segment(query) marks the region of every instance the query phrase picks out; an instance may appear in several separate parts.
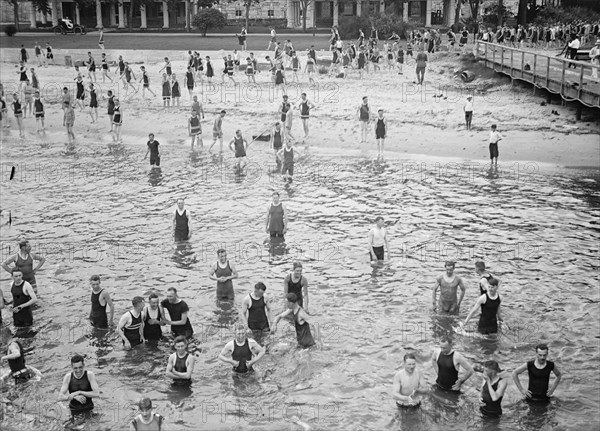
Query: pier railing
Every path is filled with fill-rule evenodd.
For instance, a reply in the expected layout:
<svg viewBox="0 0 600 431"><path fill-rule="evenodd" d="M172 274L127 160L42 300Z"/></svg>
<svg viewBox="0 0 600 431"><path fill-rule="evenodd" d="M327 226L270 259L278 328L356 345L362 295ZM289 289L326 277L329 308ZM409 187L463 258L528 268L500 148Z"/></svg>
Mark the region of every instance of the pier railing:
<svg viewBox="0 0 600 431"><path fill-rule="evenodd" d="M478 41L475 48L476 56L485 61L485 66L508 75L513 79L523 80L532 84L536 87L545 89L551 93L558 94L566 101L578 101L585 105L592 107L600 107L600 79L592 77L592 72L595 68L596 75L600 75L599 67L588 62L572 60L559 56L500 45L486 42Z"/></svg>

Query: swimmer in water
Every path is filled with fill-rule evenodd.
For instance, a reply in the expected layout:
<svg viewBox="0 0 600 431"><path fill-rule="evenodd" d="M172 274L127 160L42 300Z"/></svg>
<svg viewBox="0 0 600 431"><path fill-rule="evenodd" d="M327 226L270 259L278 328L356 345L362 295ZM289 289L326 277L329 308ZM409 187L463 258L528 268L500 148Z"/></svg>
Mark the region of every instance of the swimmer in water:
<svg viewBox="0 0 600 431"><path fill-rule="evenodd" d="M13 300L13 306L12 308L14 327L28 327L33 325L33 316L31 306L37 302L37 298L31 285L22 279L23 275L22 270L16 267L11 270L13 281L11 289Z"/></svg>
<svg viewBox="0 0 600 431"><path fill-rule="evenodd" d="M111 298L109 292L105 289L100 288L101 281L99 275L93 275L90 277L91 293L91 304L90 319L93 327L105 329L114 324L113 320L114 318L114 306ZM106 307L108 306L110 310L110 318L107 318Z"/></svg>
<svg viewBox="0 0 600 431"><path fill-rule="evenodd" d="M5 260L2 264L2 268L10 274L12 269L9 265L14 262L15 267L22 269L23 280L29 283L32 287L35 293L37 294L37 284L35 275L45 263L45 259L41 254L31 253L32 248L30 242L26 240L19 242L19 252ZM33 266L34 260L39 262L35 268Z"/></svg>
<svg viewBox="0 0 600 431"><path fill-rule="evenodd" d="M232 280L238 278L238 274L235 267L227 258L227 253L225 249L217 249L218 261L211 268L209 274L209 278L217 282L216 294L218 299L234 299L234 289Z"/></svg>
<svg viewBox="0 0 600 431"><path fill-rule="evenodd" d="M470 378L474 371L470 363L466 360L462 354L453 350L452 345L452 340L447 337L443 337L440 342L440 347L433 350L432 361L433 368L437 376L436 383L439 388L445 391L452 392L459 392L463 383ZM466 373L459 379L459 374L460 367L464 368Z"/></svg>
<svg viewBox="0 0 600 431"><path fill-rule="evenodd" d="M369 231L368 238L370 257L372 263L385 260L385 250L389 254L389 246L387 234L383 217L379 216L375 219L376 225Z"/></svg>
<svg viewBox="0 0 600 431"><path fill-rule="evenodd" d="M34 373L26 366L23 348L20 342L15 340L9 340L7 344L6 356L0 357L0 361L7 361L10 368L10 377L14 378L16 384L25 382L33 377Z"/></svg>
<svg viewBox="0 0 600 431"><path fill-rule="evenodd" d="M161 320L166 324L171 325L171 331L176 336L183 336L188 339L192 337L193 333L193 328L188 317L189 309L187 303L179 298L177 292L177 288L171 287L167 289L166 298L160 303L159 307L162 318ZM165 308L169 314L169 319L166 318Z"/></svg>
<svg viewBox="0 0 600 431"><path fill-rule="evenodd" d="M547 360L549 350L547 344L538 344L535 348L536 354L536 358L522 365L513 371L512 376L515 383L519 391L525 396L527 401L547 402L553 394L561 380L562 374L554 362ZM519 375L527 370L529 382L527 391L523 388L519 379ZM556 377L551 388L549 388L550 373L553 373Z"/></svg>
<svg viewBox="0 0 600 431"><path fill-rule="evenodd" d="M143 321L141 312L144 308L144 298L137 296L132 299L133 308L122 316L117 327L117 331L123 342L125 350L129 350L134 347L145 342L143 334Z"/></svg>
<svg viewBox="0 0 600 431"><path fill-rule="evenodd" d="M495 360L485 361L484 366L483 375L484 381L480 391L481 401L485 404L479 408L481 412L484 416L499 418L502 414L502 409L501 404L503 396L507 387L507 381L498 376L501 371L498 363Z"/></svg>
<svg viewBox="0 0 600 431"><path fill-rule="evenodd" d="M446 272L438 277L432 293L433 298L433 311L435 312L438 306L437 297L437 291L440 290L439 305L442 311L449 313L456 314L459 312L460 306L465 294L465 288L462 279L458 276L454 274L455 267L455 263L451 261L446 261L445 266ZM461 290L460 298L457 299L457 290L459 286Z"/></svg>
<svg viewBox="0 0 600 431"><path fill-rule="evenodd" d="M277 323L283 318L291 314L293 315L297 338L298 344L302 347L309 347L315 344L310 328L309 316L302 307L298 304L298 300L296 294L292 293L288 293L286 297L288 303L287 305L288 309L277 316L274 323L273 332L275 332Z"/></svg>
<svg viewBox="0 0 600 431"><path fill-rule="evenodd" d="M191 215L189 210L185 206L185 201L182 197L177 200L177 207L173 216L172 220L173 224L174 240L177 242L184 241L190 239L192 235L191 222Z"/></svg>
<svg viewBox="0 0 600 431"><path fill-rule="evenodd" d="M58 401L69 401L69 406L73 420L80 415L88 416L92 411L94 407L93 398L99 397L100 393L99 386L92 371L85 370L84 359L81 355L74 355L71 359L72 372L67 373L64 377L60 391Z"/></svg>
<svg viewBox="0 0 600 431"><path fill-rule="evenodd" d="M395 374L393 381L393 387L392 396L398 407L413 407L418 406L422 403L419 395L429 392L426 386L424 377L420 371L416 369L416 356L412 353L408 353L404 355L404 368Z"/></svg>
<svg viewBox="0 0 600 431"><path fill-rule="evenodd" d="M481 311L478 326L478 332L485 335L498 333L498 322L503 322L501 311L501 298L498 292L498 281L492 277L489 282L487 292L479 297L469 313L463 324L461 324L461 328L465 328L472 317L477 311L479 308Z"/></svg>
<svg viewBox="0 0 600 431"><path fill-rule="evenodd" d="M253 371L252 365L259 361L265 353L265 349L261 346L253 339L248 339L246 327L242 325L237 325L235 333L237 338L228 342L224 347L218 357L222 361L231 364L235 373L245 373Z"/></svg>
<svg viewBox="0 0 600 431"><path fill-rule="evenodd" d="M263 282L257 282L254 287L254 291L244 298L242 302L242 318L247 327L252 331L253 337L257 342L261 341L262 337L269 334L272 320L271 311L271 298L264 294L267 288Z"/></svg>
<svg viewBox="0 0 600 431"><path fill-rule="evenodd" d="M175 384L187 384L191 383L191 378L195 364L195 356L187 351L188 342L184 336L177 336L174 340L173 345L176 351L169 356L166 372L166 377L174 379Z"/></svg>
<svg viewBox="0 0 600 431"><path fill-rule="evenodd" d="M165 418L159 414L153 411L152 401L148 398L142 398L138 403L139 414L130 422L129 431L157 430L162 431L167 431L164 422Z"/></svg>

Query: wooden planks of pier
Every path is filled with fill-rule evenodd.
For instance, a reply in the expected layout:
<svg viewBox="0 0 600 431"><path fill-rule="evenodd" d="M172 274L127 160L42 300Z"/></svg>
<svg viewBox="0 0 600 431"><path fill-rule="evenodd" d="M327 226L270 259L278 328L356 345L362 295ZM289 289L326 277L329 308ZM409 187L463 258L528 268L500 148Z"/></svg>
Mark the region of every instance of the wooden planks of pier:
<svg viewBox="0 0 600 431"><path fill-rule="evenodd" d="M594 66L589 62L575 61L559 56L532 51L479 41L475 50L477 57L484 61L486 67L492 68L496 71L508 75L512 78L528 82L538 88L542 88L554 94L559 94L566 101L577 101L589 107L600 107L600 82L598 78L592 78L592 69L598 66ZM576 68L569 68L569 64L576 65ZM529 64L529 68L524 67Z"/></svg>

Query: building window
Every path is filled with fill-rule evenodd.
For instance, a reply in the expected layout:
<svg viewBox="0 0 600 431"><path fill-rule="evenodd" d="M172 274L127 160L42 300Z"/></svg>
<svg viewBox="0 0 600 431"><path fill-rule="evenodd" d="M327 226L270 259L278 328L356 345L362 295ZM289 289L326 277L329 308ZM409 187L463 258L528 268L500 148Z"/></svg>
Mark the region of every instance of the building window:
<svg viewBox="0 0 600 431"><path fill-rule="evenodd" d="M274 10L270 9L268 11L268 17L274 17Z"/></svg>
<svg viewBox="0 0 600 431"><path fill-rule="evenodd" d="M241 17L242 15L242 10L236 9L235 14L236 17Z"/></svg>

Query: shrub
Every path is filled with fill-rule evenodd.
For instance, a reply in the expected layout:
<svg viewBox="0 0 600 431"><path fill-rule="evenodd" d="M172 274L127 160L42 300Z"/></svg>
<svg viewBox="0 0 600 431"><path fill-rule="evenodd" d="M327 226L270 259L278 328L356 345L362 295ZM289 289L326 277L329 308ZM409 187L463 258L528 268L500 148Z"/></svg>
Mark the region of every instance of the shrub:
<svg viewBox="0 0 600 431"><path fill-rule="evenodd" d="M5 34L8 36L13 36L17 33L17 29L15 25L12 24L5 27Z"/></svg>
<svg viewBox="0 0 600 431"><path fill-rule="evenodd" d="M581 21L592 22L600 19L600 14L584 7L577 7L565 8L550 6L546 6L540 8L537 12L534 23L544 25L548 23L558 22L571 23L575 21Z"/></svg>
<svg viewBox="0 0 600 431"><path fill-rule="evenodd" d="M378 31L378 35L380 40L386 39L390 37L394 31L400 36L406 38L406 34L413 26L408 23L404 23L401 16L394 14L383 13L378 15L366 16L356 17L358 16L344 16L340 17L338 28L340 35L342 39L358 39L358 29L361 28L368 39L372 21Z"/></svg>
<svg viewBox="0 0 600 431"><path fill-rule="evenodd" d="M206 36L207 30L214 28L219 29L223 28L226 24L226 20L225 15L218 10L213 8L206 8L201 10L198 14L194 15L192 19L192 25L196 27L201 31L203 36Z"/></svg>
<svg viewBox="0 0 600 431"><path fill-rule="evenodd" d="M361 27L367 38L371 27L369 19L367 16L341 16L339 19L338 28L340 36L343 40L347 40L351 39L353 40L358 39L358 31Z"/></svg>

